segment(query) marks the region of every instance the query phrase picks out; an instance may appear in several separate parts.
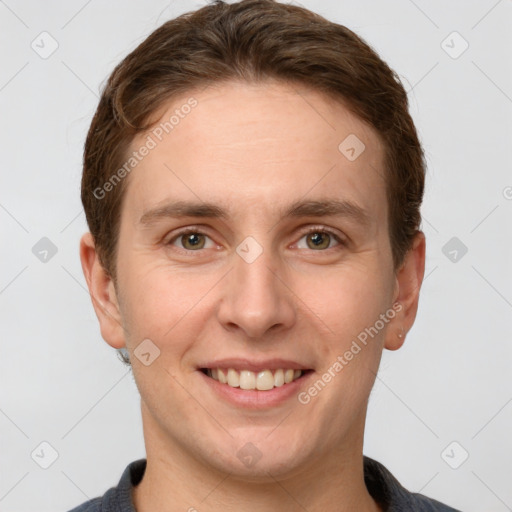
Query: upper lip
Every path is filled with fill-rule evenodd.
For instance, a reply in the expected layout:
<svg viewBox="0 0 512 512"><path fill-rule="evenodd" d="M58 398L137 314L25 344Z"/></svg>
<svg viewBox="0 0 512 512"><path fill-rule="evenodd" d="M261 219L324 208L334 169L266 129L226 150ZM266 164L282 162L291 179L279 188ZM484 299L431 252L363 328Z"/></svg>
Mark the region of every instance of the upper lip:
<svg viewBox="0 0 512 512"><path fill-rule="evenodd" d="M257 361L244 358L230 358L228 359L221 359L212 361L208 361L198 366L199 369L225 368L227 369L232 368L238 370L247 370L255 372L262 371L266 369L274 370L281 369L290 369L307 370L311 368L296 361L278 358Z"/></svg>

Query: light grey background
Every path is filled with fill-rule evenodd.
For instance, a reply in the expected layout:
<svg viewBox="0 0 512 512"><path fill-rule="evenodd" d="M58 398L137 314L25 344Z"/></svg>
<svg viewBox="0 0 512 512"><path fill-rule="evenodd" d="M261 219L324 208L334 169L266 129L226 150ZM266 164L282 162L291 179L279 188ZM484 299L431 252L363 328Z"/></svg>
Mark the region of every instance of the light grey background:
<svg viewBox="0 0 512 512"><path fill-rule="evenodd" d="M385 352L369 409L364 453L384 463L405 486L468 512L512 510L512 389L511 372L512 254L511 232L512 202L511 141L512 126L512 4L511 0L451 1L336 1L302 0L303 5L359 33L399 74L409 92L412 112L426 150L429 167L422 227L427 237L427 267L417 320L401 351ZM121 59L165 20L203 5L203 1L26 1L0 0L0 127L1 157L0 220L1 229L0 306L1 310L0 405L0 510L12 512L65 511L116 484L126 464L144 455L138 393L130 372L118 361L115 351L102 341L79 263L78 241L86 226L79 196L82 151L85 134L98 101L99 87ZM452 247L442 248L454 236L469 249L464 256L458 248L456 263ZM58 248L55 256L36 245L45 236ZM59 46L46 60L38 54L51 49L52 41L43 31L47 31ZM39 466L51 462L52 449L40 442L48 442L59 456L47 470ZM466 451L470 456L457 470L450 467L460 464Z"/></svg>

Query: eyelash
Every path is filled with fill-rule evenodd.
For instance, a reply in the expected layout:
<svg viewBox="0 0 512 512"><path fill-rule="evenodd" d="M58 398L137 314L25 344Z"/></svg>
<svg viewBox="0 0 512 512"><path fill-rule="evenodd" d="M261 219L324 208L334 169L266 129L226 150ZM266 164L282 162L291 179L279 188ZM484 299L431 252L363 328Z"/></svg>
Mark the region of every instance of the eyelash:
<svg viewBox="0 0 512 512"><path fill-rule="evenodd" d="M339 245L316 251L313 249L307 249L314 252L326 252L341 246L346 246L346 242L334 231L320 226L313 226L302 232L299 240L311 233L316 233L327 234L334 238ZM211 238L198 227L191 226L181 230L168 240L165 245L170 246L178 239L184 235L193 233L194 234L199 234ZM183 252L190 253L201 252L201 249L195 250L196 251L177 247L175 248Z"/></svg>

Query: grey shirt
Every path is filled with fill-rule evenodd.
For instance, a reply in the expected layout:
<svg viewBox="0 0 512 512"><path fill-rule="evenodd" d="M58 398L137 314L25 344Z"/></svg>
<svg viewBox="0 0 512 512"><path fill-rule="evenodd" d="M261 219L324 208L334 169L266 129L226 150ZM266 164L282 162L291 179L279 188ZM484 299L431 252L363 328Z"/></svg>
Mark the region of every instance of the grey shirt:
<svg viewBox="0 0 512 512"><path fill-rule="evenodd" d="M386 512L461 512L457 510L425 496L407 491L389 471L380 463L364 455L364 475L365 483L370 494ZM140 459L129 464L124 471L117 486L111 488L101 497L93 498L68 512L136 512L131 495L133 487L139 484L143 477L146 466L146 459Z"/></svg>

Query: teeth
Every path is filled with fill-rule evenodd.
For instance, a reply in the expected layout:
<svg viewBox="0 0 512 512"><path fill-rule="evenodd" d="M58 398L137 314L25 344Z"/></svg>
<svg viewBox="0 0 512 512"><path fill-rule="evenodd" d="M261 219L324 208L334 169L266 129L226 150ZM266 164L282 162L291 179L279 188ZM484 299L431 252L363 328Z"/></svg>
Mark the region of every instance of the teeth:
<svg viewBox="0 0 512 512"><path fill-rule="evenodd" d="M218 371L218 379L220 383L226 384L227 382L227 377L223 370L219 368Z"/></svg>
<svg viewBox="0 0 512 512"><path fill-rule="evenodd" d="M238 371L232 368L227 369L227 371L220 368L207 369L207 375L220 382L229 386L246 390L269 390L289 383L300 377L304 373L300 370L288 369L277 369L273 374L272 370L267 369L256 373L251 371L245 370Z"/></svg>
<svg viewBox="0 0 512 512"><path fill-rule="evenodd" d="M245 370L240 372L240 376L239 383L241 389L249 390L257 388L256 387L256 377L254 373L254 372Z"/></svg>
<svg viewBox="0 0 512 512"><path fill-rule="evenodd" d="M239 387L240 381L240 374L233 369L229 368L227 374L227 384L232 387ZM213 376L212 374L212 378L214 378Z"/></svg>
<svg viewBox="0 0 512 512"><path fill-rule="evenodd" d="M273 374L270 370L259 371L255 379L256 381L256 389L261 390L266 390L273 389L275 382ZM253 372L248 372L251 373Z"/></svg>
<svg viewBox="0 0 512 512"><path fill-rule="evenodd" d="M284 376L284 370L280 369L277 369L274 375L274 384L276 387L280 387L281 386L285 383Z"/></svg>

